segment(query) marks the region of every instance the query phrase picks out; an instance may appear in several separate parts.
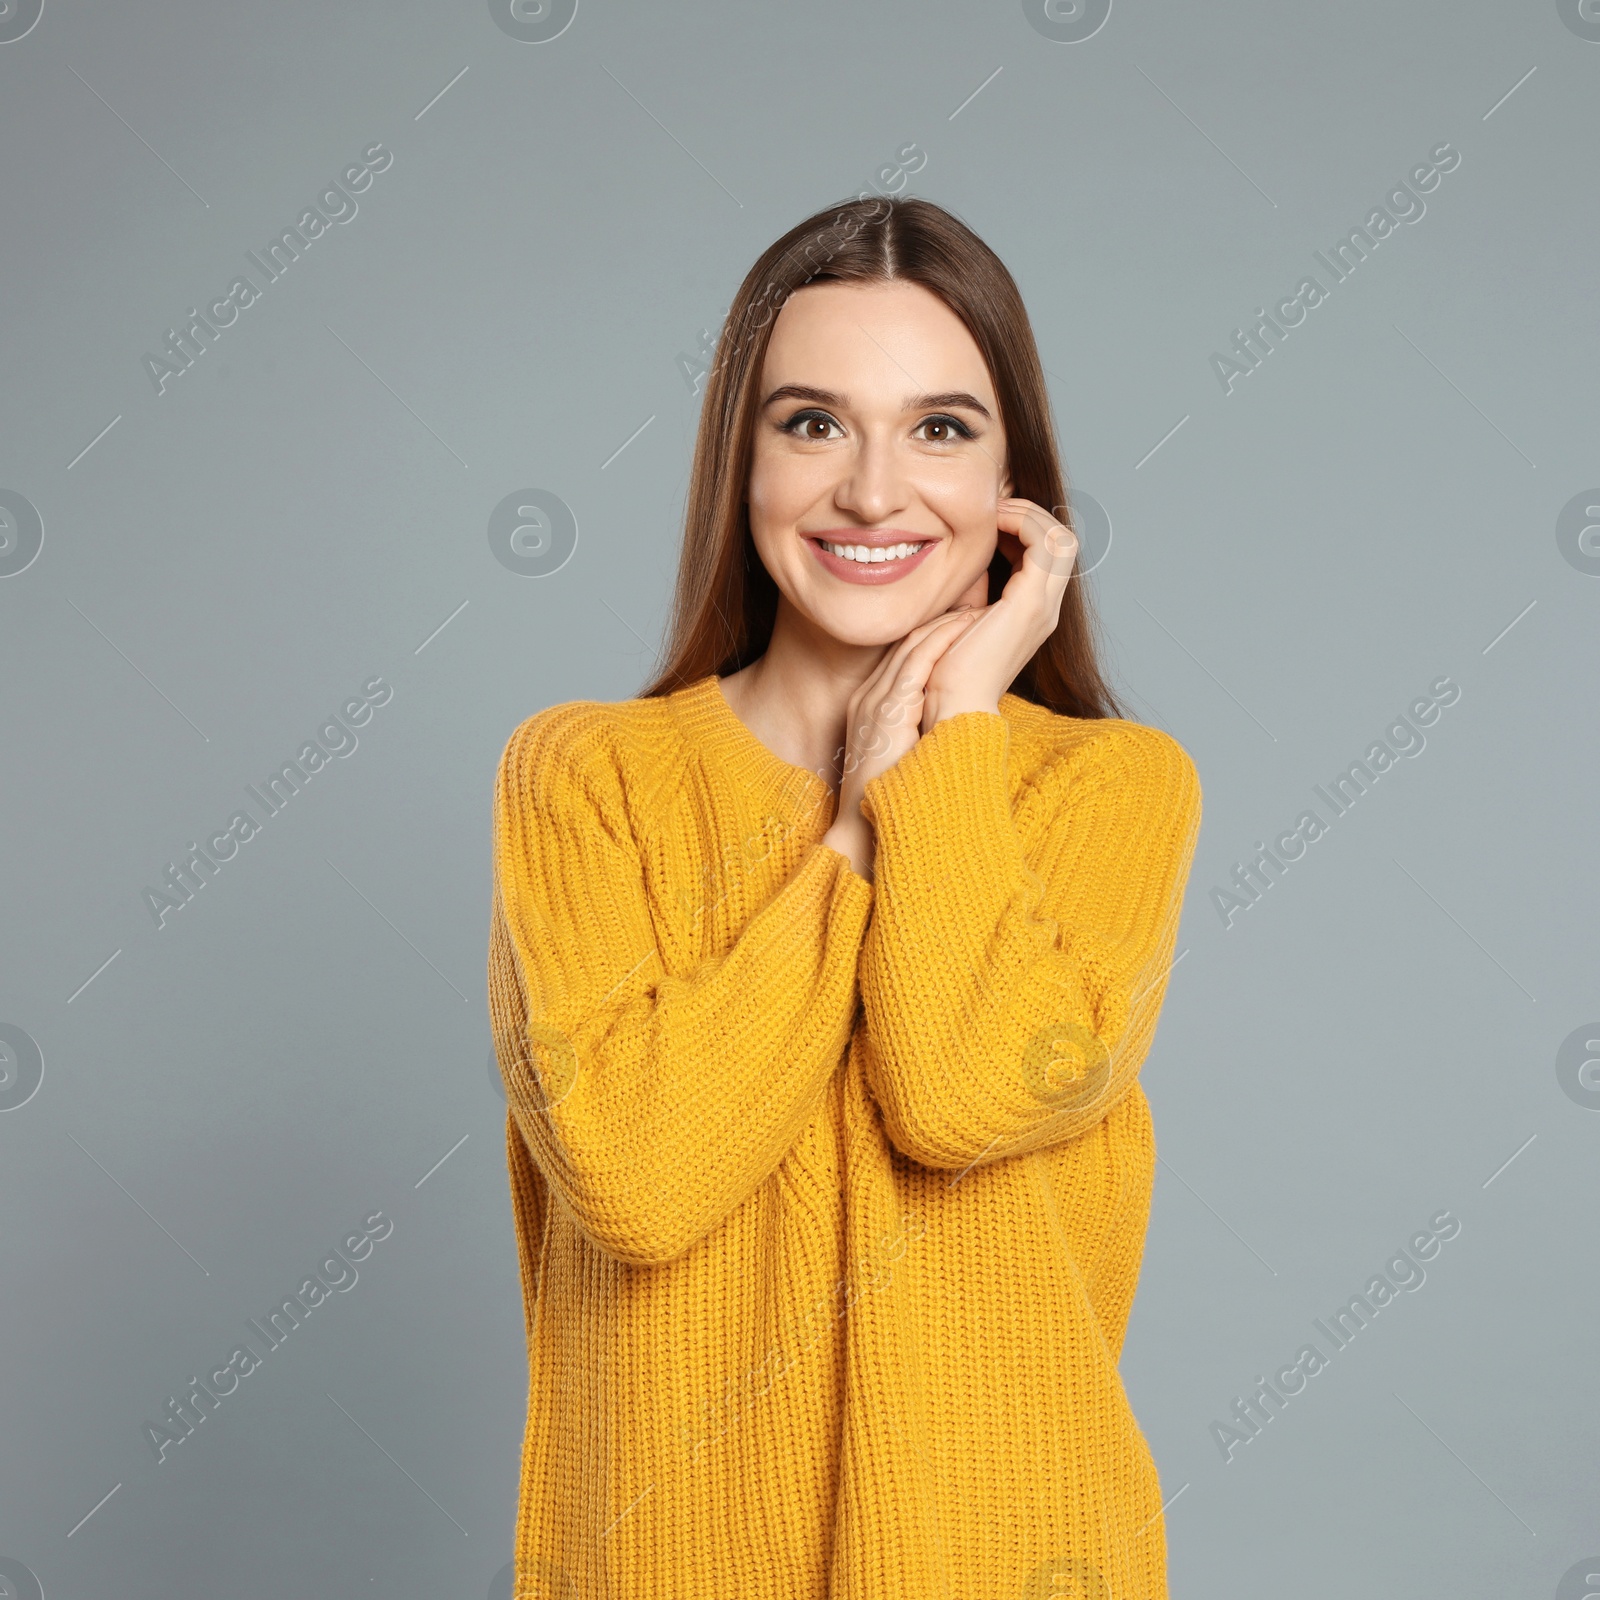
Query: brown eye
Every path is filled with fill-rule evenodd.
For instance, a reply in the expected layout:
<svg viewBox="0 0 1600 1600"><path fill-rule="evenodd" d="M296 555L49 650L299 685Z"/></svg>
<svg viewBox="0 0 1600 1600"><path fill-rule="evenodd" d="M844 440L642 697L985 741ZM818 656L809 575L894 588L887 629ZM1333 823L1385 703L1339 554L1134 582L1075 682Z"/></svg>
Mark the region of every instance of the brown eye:
<svg viewBox="0 0 1600 1600"><path fill-rule="evenodd" d="M953 442L957 439L970 439L975 437L974 431L958 418L942 414L925 418L919 425L919 431L927 442L944 443Z"/></svg>
<svg viewBox="0 0 1600 1600"><path fill-rule="evenodd" d="M842 436L842 430L831 416L818 410L805 410L797 413L779 426L780 431L787 432L796 437L815 442ZM829 429L837 429L838 433L830 433Z"/></svg>

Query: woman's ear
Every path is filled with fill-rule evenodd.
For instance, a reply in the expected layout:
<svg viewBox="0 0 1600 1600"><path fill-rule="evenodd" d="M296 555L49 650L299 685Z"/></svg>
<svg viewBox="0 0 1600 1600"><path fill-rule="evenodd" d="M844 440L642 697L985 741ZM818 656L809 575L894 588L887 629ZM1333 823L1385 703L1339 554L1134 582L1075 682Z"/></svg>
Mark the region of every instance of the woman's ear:
<svg viewBox="0 0 1600 1600"><path fill-rule="evenodd" d="M1013 493L1013 483L1008 469L1004 476L999 492L999 499L1011 498Z"/></svg>

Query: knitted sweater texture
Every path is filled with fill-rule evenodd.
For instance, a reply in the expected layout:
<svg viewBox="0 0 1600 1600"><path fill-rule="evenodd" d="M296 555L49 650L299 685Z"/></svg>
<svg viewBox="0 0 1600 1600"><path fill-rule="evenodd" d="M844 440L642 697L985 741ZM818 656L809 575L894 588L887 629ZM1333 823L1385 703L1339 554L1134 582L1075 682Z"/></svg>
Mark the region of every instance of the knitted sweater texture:
<svg viewBox="0 0 1600 1600"><path fill-rule="evenodd" d="M496 792L488 1003L508 1099L507 1146L530 1370L515 1551L517 1600L1166 1600L1165 1541L1159 1477L1117 1370L1147 1229L1155 1155L1149 1108L1138 1079L1163 999L1202 802L1192 759L1163 731L1123 720L1066 718L1017 697L940 722L865 790L877 843L871 884L822 840L837 800L819 776L777 758L737 717L713 674L662 698L558 704L521 724L503 752Z"/></svg>

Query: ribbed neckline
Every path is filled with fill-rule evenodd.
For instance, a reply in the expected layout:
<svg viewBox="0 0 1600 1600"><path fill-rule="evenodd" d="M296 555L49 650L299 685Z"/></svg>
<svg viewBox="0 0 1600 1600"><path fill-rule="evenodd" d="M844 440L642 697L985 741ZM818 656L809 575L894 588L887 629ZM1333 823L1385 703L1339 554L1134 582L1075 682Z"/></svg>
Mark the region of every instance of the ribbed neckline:
<svg viewBox="0 0 1600 1600"><path fill-rule="evenodd" d="M719 674L712 673L681 688L670 696L686 739L763 804L815 802L817 811L832 819L837 807L836 792L816 772L788 763L771 751L738 716L723 692ZM1034 704L1008 691L1001 695L998 709L1011 725Z"/></svg>
<svg viewBox="0 0 1600 1600"><path fill-rule="evenodd" d="M831 820L837 793L815 772L787 762L770 750L739 717L723 693L720 676L712 673L676 691L671 697L687 739L706 757L765 804L815 801L817 811Z"/></svg>

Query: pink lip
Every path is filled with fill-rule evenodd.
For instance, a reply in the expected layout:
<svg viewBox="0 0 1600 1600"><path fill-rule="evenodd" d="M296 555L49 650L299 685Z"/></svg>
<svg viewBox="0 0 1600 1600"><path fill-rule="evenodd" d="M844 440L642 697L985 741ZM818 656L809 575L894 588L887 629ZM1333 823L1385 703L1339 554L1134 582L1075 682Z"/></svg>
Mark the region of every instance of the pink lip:
<svg viewBox="0 0 1600 1600"><path fill-rule="evenodd" d="M888 530L861 531L842 529L828 534L811 534L804 536L821 565L831 573L844 581L860 585L871 586L893 582L904 576L922 562L939 541L925 536ZM908 556L869 564L841 558L824 549L821 541L826 536L831 543L853 545L891 545L925 539L920 548Z"/></svg>

